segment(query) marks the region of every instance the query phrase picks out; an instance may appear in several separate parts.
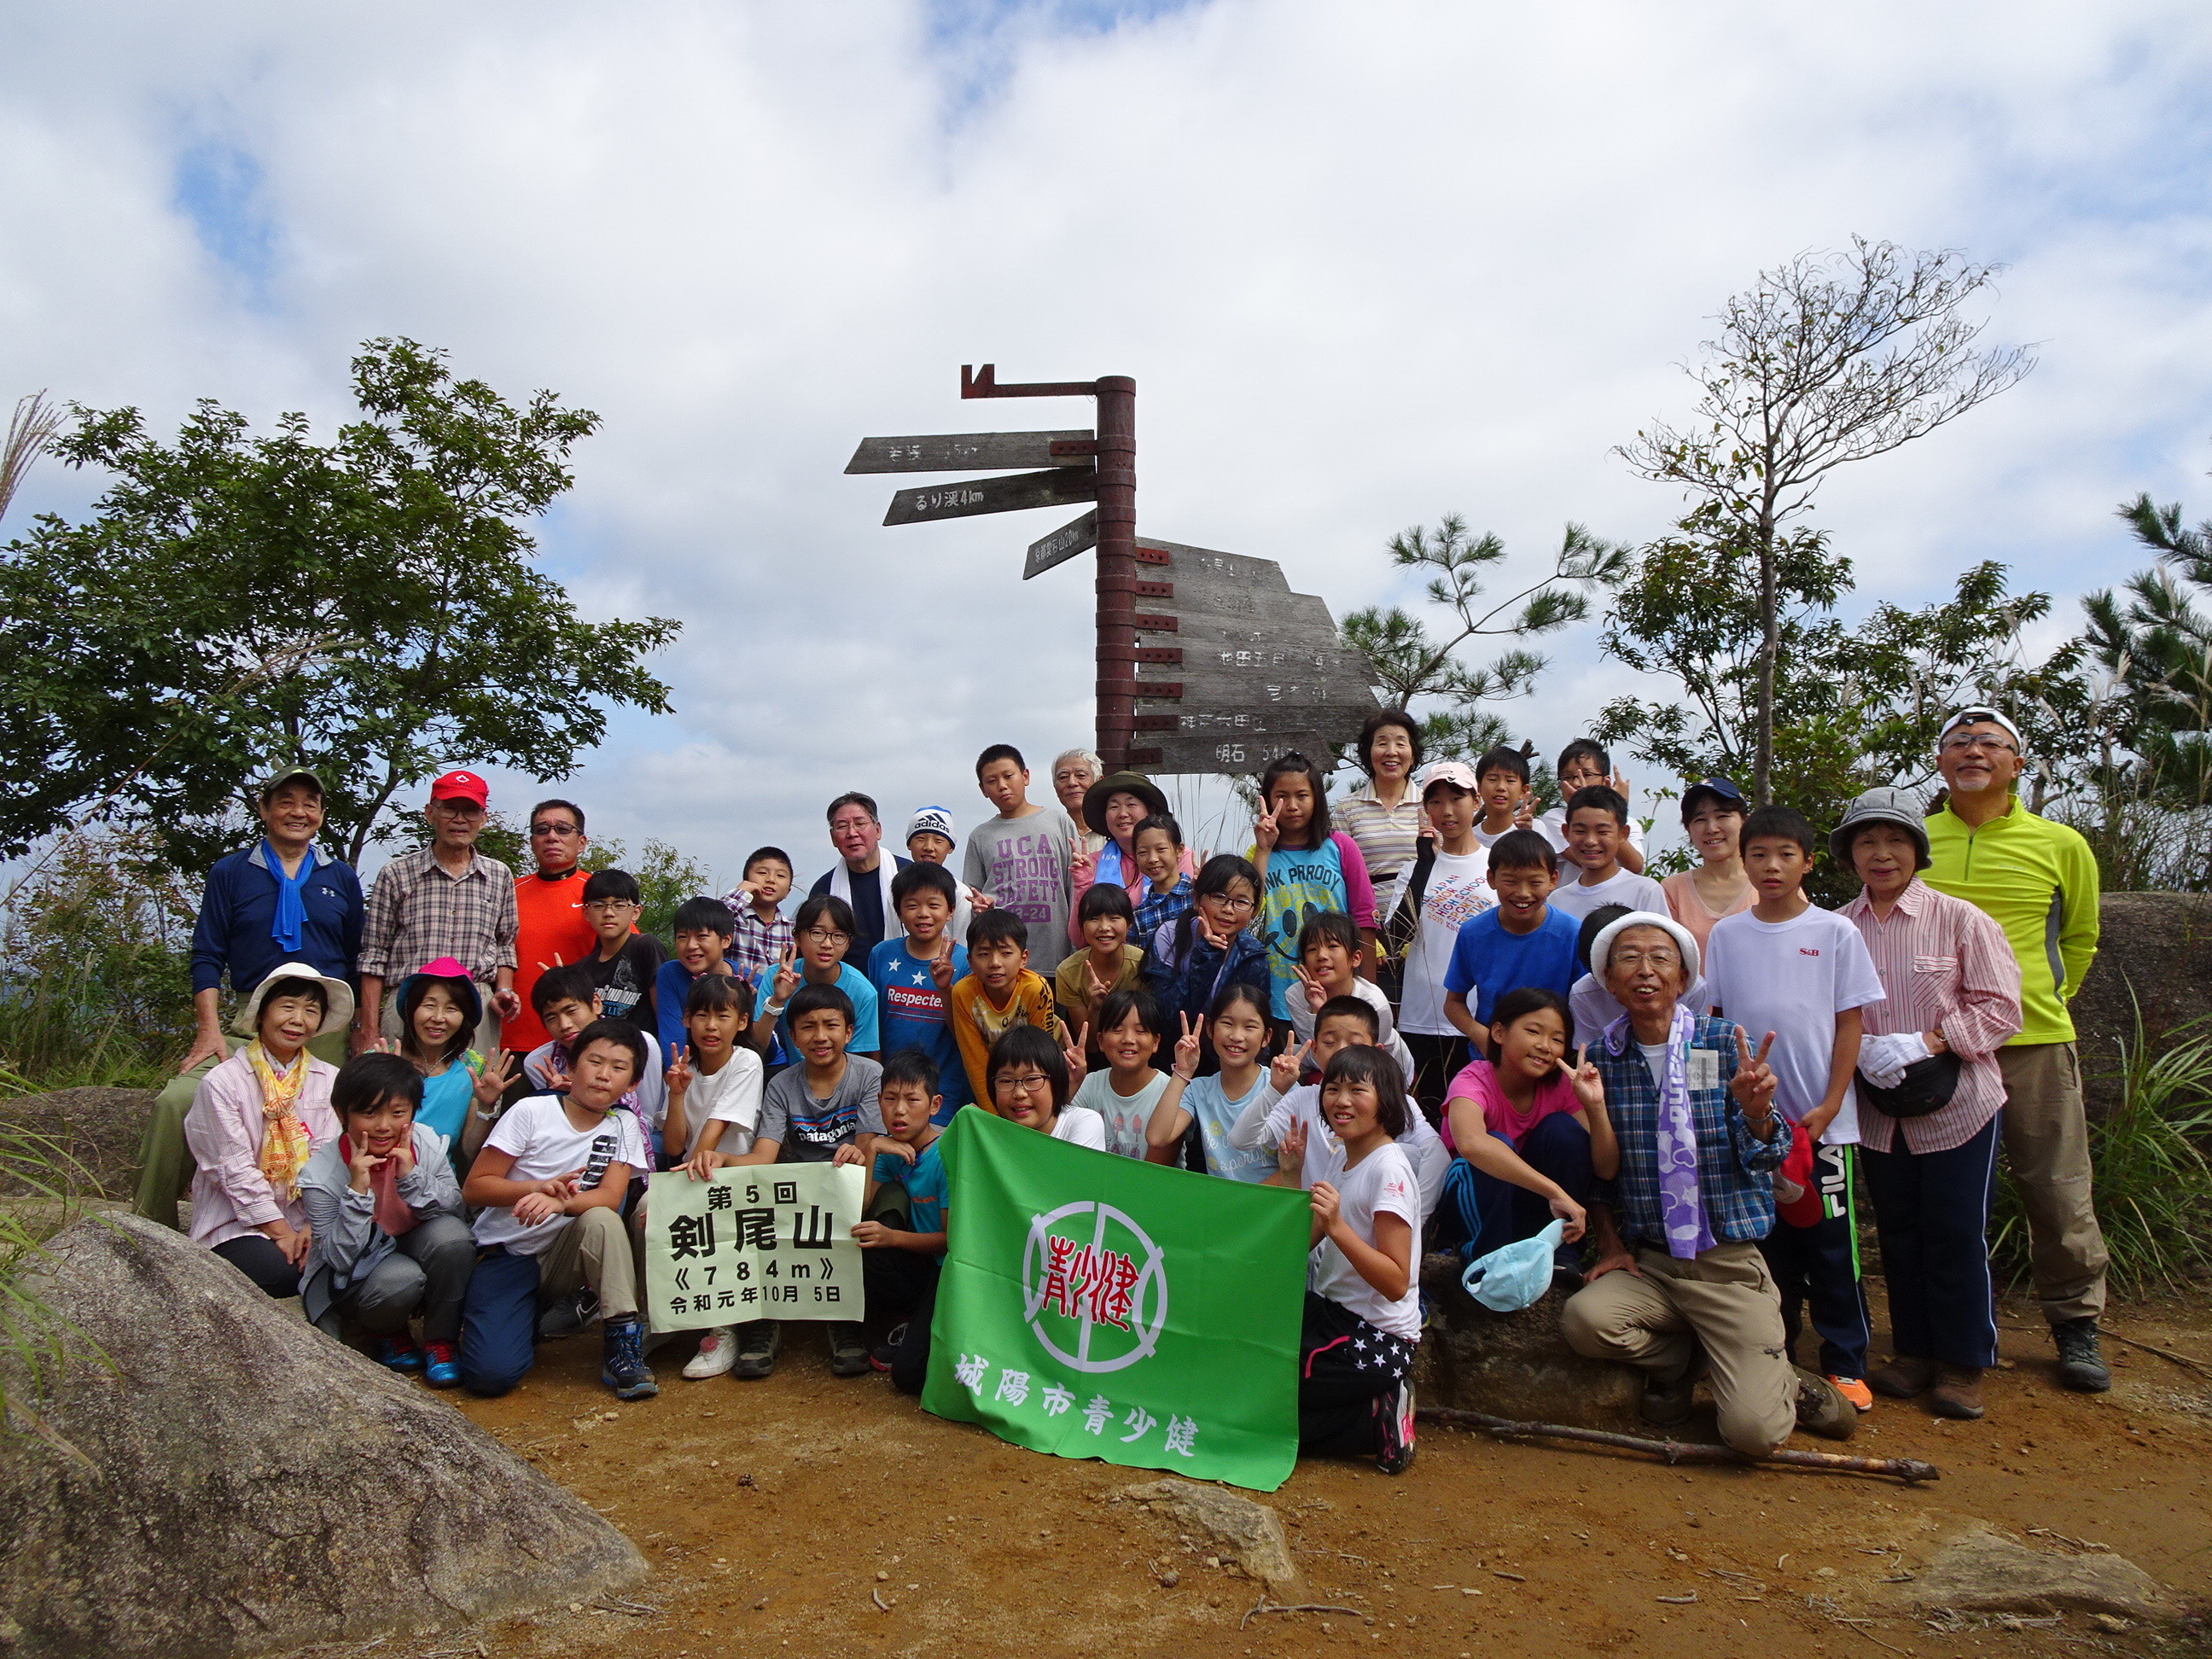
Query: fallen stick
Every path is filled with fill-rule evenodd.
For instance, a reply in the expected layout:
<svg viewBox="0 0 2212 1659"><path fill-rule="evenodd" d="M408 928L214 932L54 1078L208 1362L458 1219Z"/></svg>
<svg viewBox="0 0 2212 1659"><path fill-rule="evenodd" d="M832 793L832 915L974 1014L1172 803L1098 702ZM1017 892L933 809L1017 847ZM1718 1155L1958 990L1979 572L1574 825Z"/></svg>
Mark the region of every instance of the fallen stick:
<svg viewBox="0 0 2212 1659"><path fill-rule="evenodd" d="M1662 1441L1563 1425L1507 1419L1483 1413L1426 1406L1417 1410L1417 1419L1449 1426L1484 1429L1499 1437L1555 1438L1656 1454L1668 1462L1742 1465L1776 1465L1893 1476L1911 1484L1940 1479L1940 1469L1920 1460L1875 1458L1788 1449L1778 1449L1759 1459L1748 1459L1728 1447Z"/></svg>
<svg viewBox="0 0 2212 1659"><path fill-rule="evenodd" d="M1261 1601L1248 1610L1241 1620L1238 1628L1242 1630L1251 1617L1262 1614L1298 1613L1341 1613L1365 1620L1368 1616L1358 1609L1323 1604L1278 1604L1267 1602L1263 1594Z"/></svg>

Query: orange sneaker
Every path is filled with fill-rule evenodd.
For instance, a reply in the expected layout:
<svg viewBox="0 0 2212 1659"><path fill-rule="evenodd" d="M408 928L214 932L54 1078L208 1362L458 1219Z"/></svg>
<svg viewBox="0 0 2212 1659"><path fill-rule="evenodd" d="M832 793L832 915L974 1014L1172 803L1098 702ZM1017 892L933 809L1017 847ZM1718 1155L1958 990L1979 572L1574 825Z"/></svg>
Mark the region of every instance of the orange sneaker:
<svg viewBox="0 0 2212 1659"><path fill-rule="evenodd" d="M1874 1405L1873 1393L1863 1379L1831 1376L1826 1379L1861 1413L1870 1412Z"/></svg>

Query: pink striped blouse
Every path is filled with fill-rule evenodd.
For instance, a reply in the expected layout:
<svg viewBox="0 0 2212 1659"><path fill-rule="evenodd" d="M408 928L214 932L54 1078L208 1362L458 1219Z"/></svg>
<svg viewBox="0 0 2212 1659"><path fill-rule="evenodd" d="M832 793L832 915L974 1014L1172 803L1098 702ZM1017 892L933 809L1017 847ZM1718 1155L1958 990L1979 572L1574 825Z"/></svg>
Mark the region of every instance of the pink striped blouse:
<svg viewBox="0 0 2212 1659"><path fill-rule="evenodd" d="M1964 1062L1954 1098L1933 1114L1909 1120L1895 1120L1873 1107L1861 1091L1857 1100L1861 1140L1871 1151L1892 1152L1893 1133L1902 1130L1906 1148L1918 1154L1949 1151L1965 1143L1991 1121L2004 1103L2004 1089L1996 1051L2022 1028L2021 969L2000 926L1971 903L1936 891L1916 877L1899 896L1887 919L1878 919L1864 890L1839 911L1857 927L1874 960L1887 1000L1863 1010L1866 1035L1892 1035L1940 1029L1947 1044Z"/></svg>

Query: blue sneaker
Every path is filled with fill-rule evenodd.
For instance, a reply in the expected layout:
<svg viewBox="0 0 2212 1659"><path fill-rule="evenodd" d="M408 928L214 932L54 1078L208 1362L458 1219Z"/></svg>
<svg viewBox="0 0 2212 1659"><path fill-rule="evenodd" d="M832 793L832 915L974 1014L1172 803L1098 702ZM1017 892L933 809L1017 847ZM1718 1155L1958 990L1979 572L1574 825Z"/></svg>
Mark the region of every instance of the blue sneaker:
<svg viewBox="0 0 2212 1659"><path fill-rule="evenodd" d="M372 1354L376 1362L396 1371L411 1372L422 1369L423 1362L422 1352L410 1339L404 1337L380 1337Z"/></svg>
<svg viewBox="0 0 2212 1659"><path fill-rule="evenodd" d="M433 1341L423 1344L426 1384L432 1389L447 1389L459 1386L460 1376L455 1345L446 1342Z"/></svg>
<svg viewBox="0 0 2212 1659"><path fill-rule="evenodd" d="M658 1386L642 1356L644 1329L641 1321L635 1319L606 1322L603 1328L603 1359L602 1382L623 1401L657 1396Z"/></svg>

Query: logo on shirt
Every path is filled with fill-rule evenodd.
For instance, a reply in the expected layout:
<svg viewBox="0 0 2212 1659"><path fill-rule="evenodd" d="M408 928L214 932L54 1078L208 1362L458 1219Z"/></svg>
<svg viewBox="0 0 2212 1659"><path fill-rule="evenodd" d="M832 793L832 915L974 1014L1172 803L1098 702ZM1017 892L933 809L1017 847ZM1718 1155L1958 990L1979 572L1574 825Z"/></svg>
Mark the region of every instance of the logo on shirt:
<svg viewBox="0 0 2212 1659"><path fill-rule="evenodd" d="M1042 1346L1057 1358L1076 1370L1099 1374L1125 1369L1154 1354L1164 1324L1169 1301L1162 1251L1129 1215L1107 1204L1078 1200L1035 1218L1030 1225L1020 1266L1026 1319Z"/></svg>
<svg viewBox="0 0 2212 1659"><path fill-rule="evenodd" d="M1822 954L1818 948L1800 946L1797 951L1799 955L1818 958Z"/></svg>

